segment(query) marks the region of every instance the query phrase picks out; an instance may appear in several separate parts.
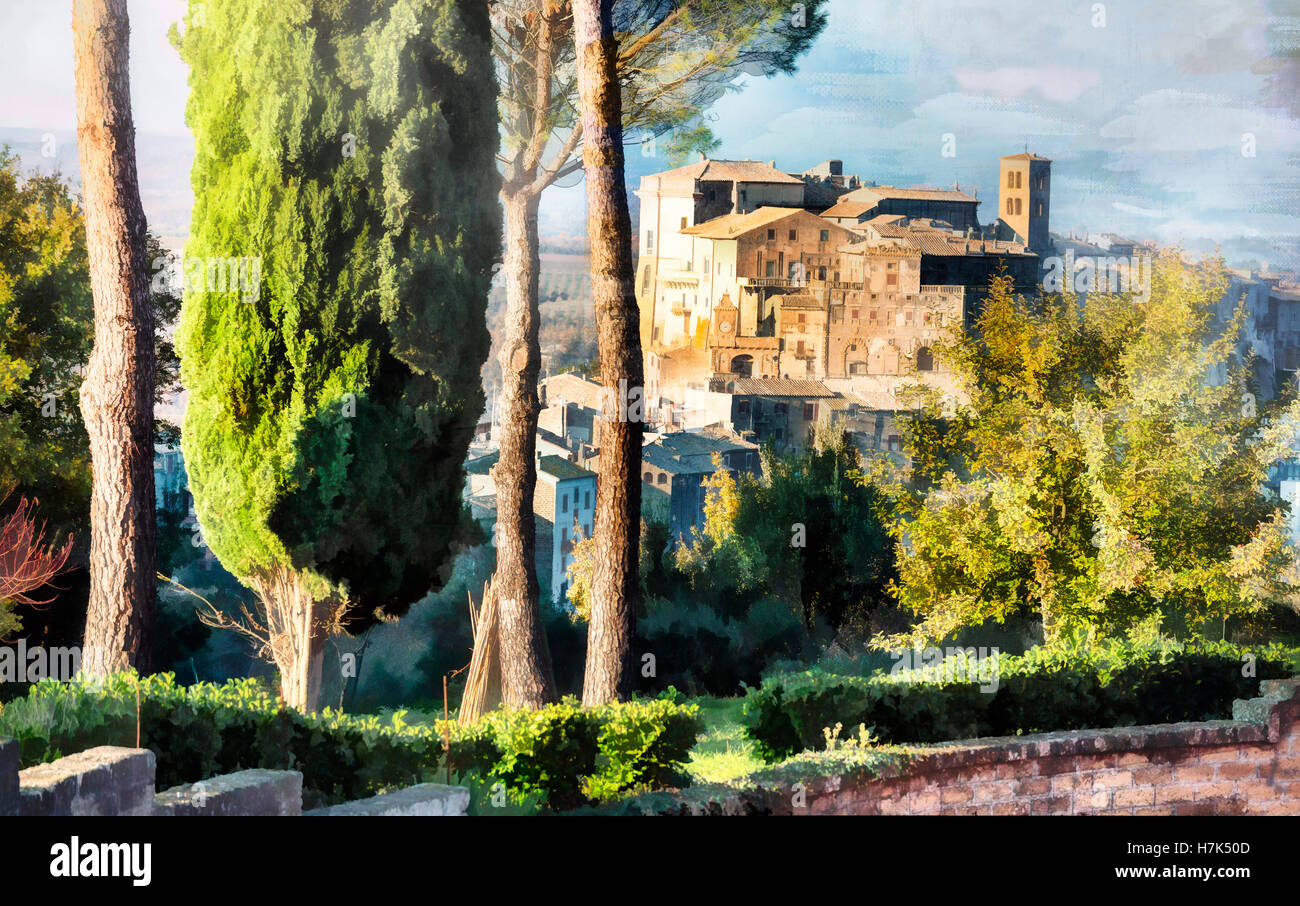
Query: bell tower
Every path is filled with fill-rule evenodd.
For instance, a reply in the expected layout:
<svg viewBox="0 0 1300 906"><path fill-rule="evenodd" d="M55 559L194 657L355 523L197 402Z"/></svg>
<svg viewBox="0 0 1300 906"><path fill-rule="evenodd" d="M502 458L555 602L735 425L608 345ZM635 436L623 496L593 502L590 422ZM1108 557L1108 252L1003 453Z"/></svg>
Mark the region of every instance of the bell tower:
<svg viewBox="0 0 1300 906"><path fill-rule="evenodd" d="M1051 160L1026 152L1000 158L999 193L999 218L1021 242L1025 243L1031 251L1042 255L1051 251L1049 232Z"/></svg>

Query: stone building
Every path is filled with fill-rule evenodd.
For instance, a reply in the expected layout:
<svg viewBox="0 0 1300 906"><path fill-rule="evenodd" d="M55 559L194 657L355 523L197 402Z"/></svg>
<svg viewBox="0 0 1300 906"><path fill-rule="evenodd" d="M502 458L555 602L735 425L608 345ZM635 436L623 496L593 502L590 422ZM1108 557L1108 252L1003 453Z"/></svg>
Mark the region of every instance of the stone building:
<svg viewBox="0 0 1300 906"><path fill-rule="evenodd" d="M847 193L839 198L834 206L822 212L822 216L844 226L852 227L880 216L894 215L910 219L926 219L945 222L953 229L961 232L980 231L977 210L979 202L975 195L968 195L955 187L950 190L926 188L901 188L887 186L866 186Z"/></svg>
<svg viewBox="0 0 1300 906"><path fill-rule="evenodd" d="M534 512L537 531L536 550L538 582L543 595L548 594L553 602L562 603L567 599L568 584L567 571L572 561L572 551L577 539L592 537L596 491L596 474L557 455L540 456L537 465L537 481L534 497Z"/></svg>
<svg viewBox="0 0 1300 906"><path fill-rule="evenodd" d="M837 247L853 239L853 233L803 209L765 206L748 213L723 215L701 224L680 229L676 242L683 256L671 281L661 272L659 297L651 300L651 311L642 308L643 319L648 318L649 349L660 350L678 348L698 341L700 332L707 329L714 307L726 295L736 304L743 288L762 297L781 288L834 279L838 261ZM750 332L758 331L758 321L772 314L759 297L758 306L749 310L755 321L742 326Z"/></svg>
<svg viewBox="0 0 1300 906"><path fill-rule="evenodd" d="M715 454L733 475L756 474L761 470L757 445L727 431L712 430L700 432L674 432L657 437L642 447L643 498L662 502L656 516L666 521L675 541L689 541L693 529L702 527L707 494L705 483L716 470Z"/></svg>
<svg viewBox="0 0 1300 906"><path fill-rule="evenodd" d="M711 160L703 157L697 162L657 174L644 176L636 193L640 201L639 251L636 292L642 316L643 347L672 348L683 333L689 335L701 296L709 298L711 277L722 272L693 256L694 242L685 229L728 214L748 214L762 207L798 208L804 204L805 181L775 168L774 162Z"/></svg>

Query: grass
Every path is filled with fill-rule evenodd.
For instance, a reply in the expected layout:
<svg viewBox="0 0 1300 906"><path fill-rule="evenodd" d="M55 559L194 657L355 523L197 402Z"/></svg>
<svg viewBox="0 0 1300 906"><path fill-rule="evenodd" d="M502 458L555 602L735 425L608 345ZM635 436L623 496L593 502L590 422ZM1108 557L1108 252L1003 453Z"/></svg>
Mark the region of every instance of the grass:
<svg viewBox="0 0 1300 906"><path fill-rule="evenodd" d="M741 722L744 698L719 698L706 696L690 700L699 706L704 729L691 753L686 768L696 783L721 783L740 778L766 766L753 751L753 743L744 737Z"/></svg>

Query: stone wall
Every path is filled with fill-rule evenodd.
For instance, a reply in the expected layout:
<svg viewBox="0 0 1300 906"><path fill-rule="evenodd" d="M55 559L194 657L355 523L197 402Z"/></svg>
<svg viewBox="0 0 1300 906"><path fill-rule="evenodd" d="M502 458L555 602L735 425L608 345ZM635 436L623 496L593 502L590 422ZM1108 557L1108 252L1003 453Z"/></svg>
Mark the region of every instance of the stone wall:
<svg viewBox="0 0 1300 906"><path fill-rule="evenodd" d="M1234 703L1234 719L982 739L919 747L917 754L897 767L840 769L775 777L771 774L747 787L689 789L673 796L652 795L625 804L623 811L642 814L1067 815L1300 815L1300 679L1262 681L1260 698Z"/></svg>
<svg viewBox="0 0 1300 906"><path fill-rule="evenodd" d="M154 814L161 816L297 816L301 814L302 798L302 773L295 771L253 769L214 777L196 783L176 786L154 796Z"/></svg>
<svg viewBox="0 0 1300 906"><path fill-rule="evenodd" d="M18 772L20 798L19 815L27 816L151 815L154 810L155 756L151 750L101 746Z"/></svg>
<svg viewBox="0 0 1300 906"><path fill-rule="evenodd" d="M466 814L470 798L469 789L432 783L426 783L369 798L305 812L309 816L462 816Z"/></svg>
<svg viewBox="0 0 1300 906"><path fill-rule="evenodd" d="M257 769L241 771L155 792L155 755L151 750L102 746L19 771L19 744L0 738L0 816L52 816L137 815L170 816L296 816L302 815L302 773L295 771ZM422 783L412 787L307 813L315 815L465 815L470 795L466 788Z"/></svg>
<svg viewBox="0 0 1300 906"><path fill-rule="evenodd" d="M20 760L19 744L15 741L0 739L0 817L17 815L19 810L19 781L18 776Z"/></svg>

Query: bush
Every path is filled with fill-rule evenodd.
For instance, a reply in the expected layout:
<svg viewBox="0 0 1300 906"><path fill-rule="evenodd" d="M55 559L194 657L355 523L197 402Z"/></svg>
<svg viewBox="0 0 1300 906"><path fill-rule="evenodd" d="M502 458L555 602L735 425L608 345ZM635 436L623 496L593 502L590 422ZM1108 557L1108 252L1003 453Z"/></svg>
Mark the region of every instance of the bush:
<svg viewBox="0 0 1300 906"><path fill-rule="evenodd" d="M754 741L756 754L768 761L777 761L804 750L821 748L827 727L866 725L884 742L913 743L1047 731L1213 719L1229 716L1233 699L1254 697L1258 680L1291 675L1295 653L1274 645L1251 652L1228 643L1202 643L1194 645L1139 646L1112 644L1086 651L1053 651L1035 648L1021 657L1000 656L996 693L981 693L979 683L930 679L918 671L862 676L833 675L816 670L770 677L747 693L744 708L745 734ZM1254 656L1255 676L1243 676L1243 658Z"/></svg>
<svg viewBox="0 0 1300 906"><path fill-rule="evenodd" d="M139 690L141 744L156 753L158 789L250 768L289 769L303 772L304 804L308 808L371 796L390 789L441 779L444 729L451 729L450 766L454 772L475 775L486 785L502 782L513 799L565 809L637 786L665 784L683 779L681 769L700 729L697 708L664 698L582 709L574 698L534 711L503 709L466 728L435 721L413 722L403 710L384 717L343 714L327 709L315 716L283 709L274 693L260 681L244 679L221 684L178 685L170 673L141 679L127 673L111 676L104 684L41 682L0 710L0 736L19 740L23 766L30 766L99 745L135 745L137 694Z"/></svg>

